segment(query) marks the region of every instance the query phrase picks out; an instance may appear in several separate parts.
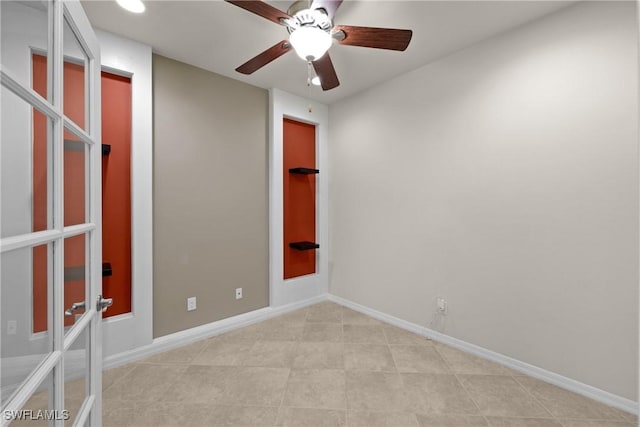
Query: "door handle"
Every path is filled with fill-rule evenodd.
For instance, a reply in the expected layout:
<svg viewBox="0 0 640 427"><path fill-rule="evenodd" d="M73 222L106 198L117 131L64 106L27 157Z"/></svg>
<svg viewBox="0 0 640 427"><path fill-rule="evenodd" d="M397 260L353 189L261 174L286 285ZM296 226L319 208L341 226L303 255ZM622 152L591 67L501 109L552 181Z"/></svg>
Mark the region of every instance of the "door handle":
<svg viewBox="0 0 640 427"><path fill-rule="evenodd" d="M74 311L82 309L86 308L85 307L85 303L84 301L82 302L77 302L73 303L71 307L66 310L65 311L65 317L69 317L73 315Z"/></svg>
<svg viewBox="0 0 640 427"><path fill-rule="evenodd" d="M102 295L99 295L97 301L97 305L96 307L97 311L102 312L106 311L109 307L113 305L113 298L105 298L104 299Z"/></svg>

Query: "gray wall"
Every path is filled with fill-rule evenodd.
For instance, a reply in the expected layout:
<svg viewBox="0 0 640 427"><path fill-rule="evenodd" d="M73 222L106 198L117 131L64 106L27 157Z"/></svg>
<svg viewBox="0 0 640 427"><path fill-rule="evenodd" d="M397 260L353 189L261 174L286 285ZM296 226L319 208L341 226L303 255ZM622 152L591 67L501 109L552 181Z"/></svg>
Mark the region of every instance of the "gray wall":
<svg viewBox="0 0 640 427"><path fill-rule="evenodd" d="M446 297L450 309L443 332L452 336L633 400L637 400L638 322L638 117L637 16L634 2L584 2L460 52L336 104L330 107L330 219L331 293L426 327L435 313L435 298Z"/></svg>
<svg viewBox="0 0 640 427"><path fill-rule="evenodd" d="M268 91L156 55L153 59L154 131L154 277L153 298L154 338L263 307L268 306L268 186L267 171ZM186 298L197 296L197 311L186 312ZM234 290L243 287L244 298L236 301Z"/></svg>

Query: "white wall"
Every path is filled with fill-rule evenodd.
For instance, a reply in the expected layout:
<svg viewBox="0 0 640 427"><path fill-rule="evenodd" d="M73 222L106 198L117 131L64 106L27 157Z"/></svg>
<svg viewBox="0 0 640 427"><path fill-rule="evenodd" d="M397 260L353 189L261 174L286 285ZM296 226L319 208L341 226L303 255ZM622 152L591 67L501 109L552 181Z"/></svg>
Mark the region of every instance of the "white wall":
<svg viewBox="0 0 640 427"><path fill-rule="evenodd" d="M634 2L584 2L430 64L330 107L330 293L414 323L428 325L434 313L436 296L446 297L450 308L444 333L629 399L637 400L638 284L637 17Z"/></svg>

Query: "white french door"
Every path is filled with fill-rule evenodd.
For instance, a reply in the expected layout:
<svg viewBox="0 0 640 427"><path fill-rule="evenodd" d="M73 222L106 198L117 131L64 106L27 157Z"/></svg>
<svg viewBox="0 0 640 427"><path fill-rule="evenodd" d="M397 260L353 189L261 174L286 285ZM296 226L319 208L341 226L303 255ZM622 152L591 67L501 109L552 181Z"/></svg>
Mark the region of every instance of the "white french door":
<svg viewBox="0 0 640 427"><path fill-rule="evenodd" d="M78 0L28 0L4 1L0 2L0 80L1 86L0 103L0 380L2 417L1 425L22 425L80 426L101 424L101 382L102 360L101 312L106 303L102 298L101 226L100 55L98 41Z"/></svg>

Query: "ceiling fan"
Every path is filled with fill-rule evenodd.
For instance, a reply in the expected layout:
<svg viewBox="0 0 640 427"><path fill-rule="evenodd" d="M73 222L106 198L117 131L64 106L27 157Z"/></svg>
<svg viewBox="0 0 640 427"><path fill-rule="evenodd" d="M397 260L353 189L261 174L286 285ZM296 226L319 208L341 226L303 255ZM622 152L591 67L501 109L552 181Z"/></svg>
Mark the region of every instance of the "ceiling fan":
<svg viewBox="0 0 640 427"><path fill-rule="evenodd" d="M294 2L285 13L261 0L225 0L230 3L285 27L289 33L289 38L279 42L238 67L236 71L245 74L251 74L294 48L300 58L308 62L310 71L312 65L324 91L336 88L340 84L328 51L335 39L339 44L391 50L404 51L408 46L412 36L412 30L353 26L333 24L333 18L343 0L299 0ZM309 74L308 83L312 80Z"/></svg>

